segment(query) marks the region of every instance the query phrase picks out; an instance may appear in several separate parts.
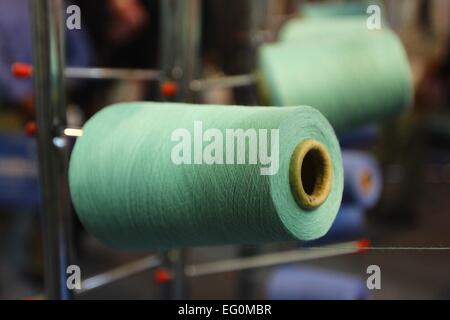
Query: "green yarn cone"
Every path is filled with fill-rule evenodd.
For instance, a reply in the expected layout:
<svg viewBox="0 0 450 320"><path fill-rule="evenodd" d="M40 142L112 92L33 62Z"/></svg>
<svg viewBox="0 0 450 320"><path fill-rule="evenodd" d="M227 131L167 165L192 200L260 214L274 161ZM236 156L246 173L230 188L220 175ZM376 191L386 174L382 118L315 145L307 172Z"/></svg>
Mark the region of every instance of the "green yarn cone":
<svg viewBox="0 0 450 320"><path fill-rule="evenodd" d="M233 244L248 244L299 239L308 240L320 237L328 231L340 206L343 186L342 162L338 143L332 128L324 117L315 109L308 107L271 108L266 107L200 106L181 104L136 102L113 105L95 114L84 126L82 137L78 138L71 157L69 173L70 190L74 206L81 221L88 231L105 243L115 247L127 249L158 249L187 246ZM175 129L184 128L194 137L194 121L202 121L203 131L213 127L223 133L227 129L279 129L279 169L275 175L261 175L261 163L255 164L174 164L171 155L177 142L170 140ZM331 162L331 190L322 204L312 209L304 209L299 203L290 184L290 163L297 146L305 141L316 141L328 151ZM315 158L310 156L310 173L317 169ZM209 142L203 142L204 151ZM195 141L190 146L195 149ZM224 144L223 153L227 152Z"/></svg>

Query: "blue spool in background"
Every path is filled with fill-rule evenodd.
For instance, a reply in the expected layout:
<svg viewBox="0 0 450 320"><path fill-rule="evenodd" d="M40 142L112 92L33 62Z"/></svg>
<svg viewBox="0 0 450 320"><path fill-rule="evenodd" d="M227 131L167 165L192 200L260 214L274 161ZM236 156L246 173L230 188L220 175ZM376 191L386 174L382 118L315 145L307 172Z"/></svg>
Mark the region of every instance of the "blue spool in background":
<svg viewBox="0 0 450 320"><path fill-rule="evenodd" d="M381 171L377 162L373 157L363 152L345 150L342 155L343 156L344 176L344 188L343 203L350 203L359 205L365 208L372 208L378 201L380 197L382 189L382 178Z"/></svg>
<svg viewBox="0 0 450 320"><path fill-rule="evenodd" d="M379 127L375 124L370 124L365 126L364 126L351 131L352 132L342 134L338 136L341 148L349 148L357 146L363 146L370 145L376 143L379 137Z"/></svg>
<svg viewBox="0 0 450 320"><path fill-rule="evenodd" d="M266 293L267 298L273 300L365 300L369 299L369 293L364 280L358 277L342 273L317 269L309 267L298 267L291 266L287 267L282 267L275 269L269 277Z"/></svg>

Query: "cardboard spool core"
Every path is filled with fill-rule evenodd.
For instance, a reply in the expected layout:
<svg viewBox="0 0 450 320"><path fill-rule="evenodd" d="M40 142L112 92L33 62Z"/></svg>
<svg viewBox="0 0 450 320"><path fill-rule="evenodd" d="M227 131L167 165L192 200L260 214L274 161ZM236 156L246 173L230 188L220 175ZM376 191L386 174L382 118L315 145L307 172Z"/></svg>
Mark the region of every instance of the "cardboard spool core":
<svg viewBox="0 0 450 320"><path fill-rule="evenodd" d="M298 144L291 158L290 168L289 172L291 189L299 205L306 209L313 209L318 207L324 203L330 193L332 178L332 163L328 151L323 144L315 140L309 139Z"/></svg>

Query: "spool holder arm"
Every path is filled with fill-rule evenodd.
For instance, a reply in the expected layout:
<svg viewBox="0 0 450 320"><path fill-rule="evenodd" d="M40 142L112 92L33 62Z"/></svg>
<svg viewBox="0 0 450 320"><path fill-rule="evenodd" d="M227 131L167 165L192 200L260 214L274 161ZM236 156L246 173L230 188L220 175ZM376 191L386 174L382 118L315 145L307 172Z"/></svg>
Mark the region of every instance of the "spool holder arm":
<svg viewBox="0 0 450 320"><path fill-rule="evenodd" d="M65 67L64 72L65 78L70 79L101 80L122 80L151 81L162 81L162 75L160 70L146 69L103 68L97 67ZM190 81L189 88L191 91L198 92L216 89L249 86L256 84L257 78L254 73L235 75L213 78L197 79ZM12 67L12 72L16 77L25 78L32 76L34 70L30 65L22 63L15 63Z"/></svg>
<svg viewBox="0 0 450 320"><path fill-rule="evenodd" d="M184 272L188 278L192 278L230 272L246 270L251 270L270 267L278 265L308 261L338 256L363 252L366 240L359 240L329 245L318 248L302 249L291 250L245 257L187 265L184 268ZM78 294L82 294L92 290L97 289L117 281L123 280L134 275L150 270L162 265L160 257L156 255L151 255L146 257L93 276L82 281L82 289L75 292Z"/></svg>
<svg viewBox="0 0 450 320"><path fill-rule="evenodd" d="M187 265L183 268L187 278L193 278L231 272L271 267L279 265L295 263L351 254L365 253L369 245L366 239L339 243L314 248L287 250L281 252L277 252L257 255L248 257L242 257ZM160 255L153 254L109 270L82 280L81 289L75 291L75 295L81 295L93 290L99 289L112 283L118 282L141 273L157 268L163 264ZM43 299L46 295L40 295L32 297L35 299Z"/></svg>

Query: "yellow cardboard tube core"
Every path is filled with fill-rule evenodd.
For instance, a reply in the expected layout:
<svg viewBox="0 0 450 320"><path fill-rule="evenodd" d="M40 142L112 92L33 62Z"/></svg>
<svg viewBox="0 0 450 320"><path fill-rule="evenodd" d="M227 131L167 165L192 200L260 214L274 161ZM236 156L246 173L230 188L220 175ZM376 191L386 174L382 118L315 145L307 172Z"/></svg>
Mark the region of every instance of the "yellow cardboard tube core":
<svg viewBox="0 0 450 320"><path fill-rule="evenodd" d="M324 145L315 140L309 139L298 144L291 158L290 168L289 172L291 189L299 205L306 209L310 210L318 207L325 202L331 190L332 174L332 165L330 155Z"/></svg>

